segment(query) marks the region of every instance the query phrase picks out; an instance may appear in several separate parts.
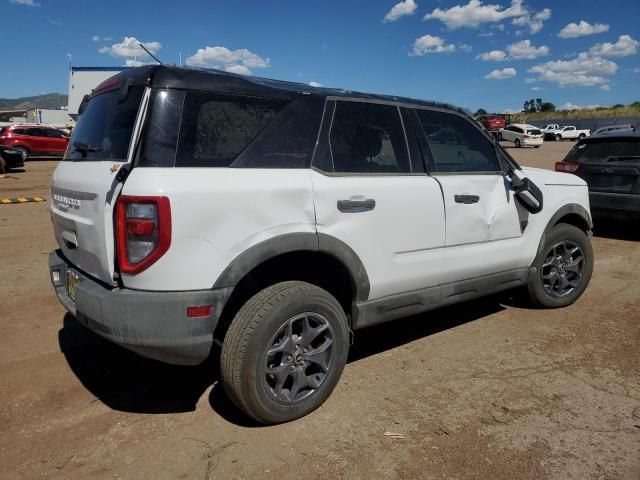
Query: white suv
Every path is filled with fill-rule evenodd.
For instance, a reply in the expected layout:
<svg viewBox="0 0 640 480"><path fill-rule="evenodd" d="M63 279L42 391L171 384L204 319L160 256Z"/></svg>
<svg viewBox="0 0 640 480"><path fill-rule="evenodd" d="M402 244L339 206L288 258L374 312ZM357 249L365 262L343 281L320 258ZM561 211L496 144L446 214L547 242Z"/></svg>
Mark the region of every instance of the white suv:
<svg viewBox="0 0 640 480"><path fill-rule="evenodd" d="M520 148L522 146L532 146L535 148L539 148L543 143L543 132L537 127L526 124L511 124L500 131L500 140L513 142L516 148Z"/></svg>
<svg viewBox="0 0 640 480"><path fill-rule="evenodd" d="M85 101L67 153L53 175L51 211L58 248L49 259L52 283L61 302L80 322L98 334L144 356L176 364L199 364L209 356L214 342L222 345L220 365L223 387L238 407L261 423L277 423L301 417L321 405L335 387L346 361L353 330L519 286L537 307L564 307L574 302L587 287L594 262L589 236L591 224L586 183L573 175L536 169L522 169L461 110L439 103L334 90L229 74L151 65L124 72L99 85Z"/></svg>

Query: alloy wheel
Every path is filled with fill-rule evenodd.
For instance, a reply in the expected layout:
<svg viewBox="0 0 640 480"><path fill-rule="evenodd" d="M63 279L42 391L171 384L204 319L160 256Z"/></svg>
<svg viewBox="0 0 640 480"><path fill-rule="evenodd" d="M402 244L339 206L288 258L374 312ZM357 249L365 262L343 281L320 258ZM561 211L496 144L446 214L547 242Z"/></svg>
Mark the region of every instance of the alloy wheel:
<svg viewBox="0 0 640 480"><path fill-rule="evenodd" d="M570 294L580 284L585 266L585 261L584 254L578 245L569 241L561 241L552 246L548 252L542 265L541 272L542 285L546 293L554 297L564 297Z"/></svg>
<svg viewBox="0 0 640 480"><path fill-rule="evenodd" d="M307 312L295 316L286 321L278 330L269 343L266 350L261 374L263 385L268 395L280 404L291 405L301 403L319 389L323 384L332 366L332 358L334 334L333 328L327 320L319 314Z"/></svg>

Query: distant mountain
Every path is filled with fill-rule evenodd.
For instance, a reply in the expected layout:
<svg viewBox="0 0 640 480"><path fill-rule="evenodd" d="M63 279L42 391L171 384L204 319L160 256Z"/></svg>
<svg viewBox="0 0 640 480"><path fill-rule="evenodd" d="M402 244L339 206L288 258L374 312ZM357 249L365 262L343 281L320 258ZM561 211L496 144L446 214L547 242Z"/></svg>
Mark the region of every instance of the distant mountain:
<svg viewBox="0 0 640 480"><path fill-rule="evenodd" d="M53 93L35 96L11 99L0 98L0 110L15 110L35 108L60 108L68 105L68 96L64 94Z"/></svg>

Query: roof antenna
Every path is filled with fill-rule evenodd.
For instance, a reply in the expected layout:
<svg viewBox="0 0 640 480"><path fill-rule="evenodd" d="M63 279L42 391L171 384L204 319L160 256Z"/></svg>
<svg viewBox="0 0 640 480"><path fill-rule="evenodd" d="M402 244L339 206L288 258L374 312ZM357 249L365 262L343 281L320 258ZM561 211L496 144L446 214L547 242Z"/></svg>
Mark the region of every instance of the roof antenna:
<svg viewBox="0 0 640 480"><path fill-rule="evenodd" d="M150 56L161 65L165 65L163 63L147 49L143 44L139 42L139 46Z"/></svg>

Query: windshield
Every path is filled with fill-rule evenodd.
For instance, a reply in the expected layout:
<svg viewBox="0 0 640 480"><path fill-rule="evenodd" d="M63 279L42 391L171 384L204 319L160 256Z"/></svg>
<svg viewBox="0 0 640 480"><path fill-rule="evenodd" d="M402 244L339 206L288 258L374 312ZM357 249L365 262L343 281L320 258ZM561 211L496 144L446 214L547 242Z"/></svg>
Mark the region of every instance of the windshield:
<svg viewBox="0 0 640 480"><path fill-rule="evenodd" d="M112 90L98 95L90 99L74 130L64 160L80 161L85 160L113 160L126 161L133 129L144 87L139 86L130 88L127 96L123 100L121 90Z"/></svg>

